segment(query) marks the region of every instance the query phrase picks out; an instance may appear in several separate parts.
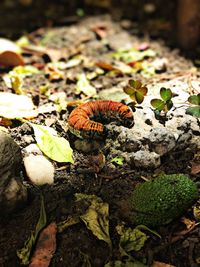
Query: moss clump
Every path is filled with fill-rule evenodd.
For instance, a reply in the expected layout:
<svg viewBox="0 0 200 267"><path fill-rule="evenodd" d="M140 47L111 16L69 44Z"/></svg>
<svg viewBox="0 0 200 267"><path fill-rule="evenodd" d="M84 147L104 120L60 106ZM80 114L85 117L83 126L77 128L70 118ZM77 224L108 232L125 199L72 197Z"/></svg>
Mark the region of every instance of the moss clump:
<svg viewBox="0 0 200 267"><path fill-rule="evenodd" d="M130 206L132 211L134 212L133 221L136 224L143 224L149 226L157 226L167 224L184 213L186 209L190 207L195 201L198 197L198 190L196 185L187 175L179 174L175 174L171 175L162 175L148 182L145 182L136 188L133 192L132 196L130 200Z"/></svg>

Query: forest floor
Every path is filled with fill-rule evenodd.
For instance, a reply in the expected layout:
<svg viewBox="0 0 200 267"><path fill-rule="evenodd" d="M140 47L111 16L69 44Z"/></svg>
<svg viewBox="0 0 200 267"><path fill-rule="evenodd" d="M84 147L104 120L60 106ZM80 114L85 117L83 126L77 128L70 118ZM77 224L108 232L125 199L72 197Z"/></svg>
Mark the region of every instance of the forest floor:
<svg viewBox="0 0 200 267"><path fill-rule="evenodd" d="M180 55L178 50L172 50L161 41L135 37L131 31L131 25L127 21L121 25L110 20L108 16L87 18L72 26L55 28L41 28L27 35L29 43L24 46L25 38L20 44L23 48L23 55L25 62L25 66L30 65L36 69L20 77L20 86L10 88L3 75L9 72L11 68L1 68L0 91L16 93L16 89L31 97L38 111L38 115L31 122L53 128L61 136L68 140L73 150L73 156L74 164L52 160L55 170L54 184L49 185L35 186L28 180L24 167L21 168L21 174L28 191L28 201L22 208L6 218L2 218L0 222L0 267L13 267L22 266L16 252L23 247L26 240L35 229L40 213L42 194L47 219L46 225L55 222L58 226L58 231L56 237L56 249L49 266L61 267L100 266L162 266L191 267L200 266L200 229L194 216L192 207L186 211L182 218L178 218L169 224L155 228L142 230L148 237L139 250L131 250L125 257L120 248L119 226L123 225L132 229L135 227L127 215L123 202L128 199L136 185L140 184L160 173L183 173L189 175L194 182L199 186L200 171L199 152L200 141L199 134L199 119L189 115L184 115L175 109L180 106L184 105L189 95L200 94L199 70L191 61ZM107 127L113 132L98 143L91 138L87 140L81 140L68 131L67 120L72 109L81 103L92 100L102 99L122 102L133 108L133 100L123 90L130 79L139 80L148 87L148 95L154 98L160 98L159 92L161 87L171 88L175 98L172 110L164 112L156 119L154 109L147 101L140 105L136 104L135 126L131 129L121 126L117 118ZM153 127L171 129L168 122L172 119L174 113L176 118L191 120L190 136L182 146L169 150L170 140L165 147L166 151L159 155L159 162L146 163L144 159L141 164L134 160L130 161L129 156L139 150L134 142L134 128L143 136L152 131ZM96 206L96 217L105 238L100 238L93 228L82 219L88 208L84 203L76 200L78 193L96 196L109 208L109 212L105 209L102 215ZM12 124L8 126L4 125L22 150L36 141L33 130L28 121L24 123L18 120L11 120ZM132 135L124 141L122 132L127 136ZM109 223L109 234L105 231ZM176 96L182 91L181 99ZM137 114L145 110L141 117ZM192 148L189 140L194 140ZM22 69L17 75L24 74ZM182 127L176 126L177 132ZM35 246L31 249L31 255L34 251ZM141 142L142 147L148 145ZM180 104L180 100L185 102Z"/></svg>

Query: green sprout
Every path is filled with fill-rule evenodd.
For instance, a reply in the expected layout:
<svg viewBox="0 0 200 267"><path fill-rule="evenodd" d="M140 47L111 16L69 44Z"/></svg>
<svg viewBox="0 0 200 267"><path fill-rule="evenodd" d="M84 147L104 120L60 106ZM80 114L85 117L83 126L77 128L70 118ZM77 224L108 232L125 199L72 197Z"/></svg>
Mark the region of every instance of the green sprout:
<svg viewBox="0 0 200 267"><path fill-rule="evenodd" d="M186 113L187 114L191 115L195 117L200 118L200 92L199 94L190 96L188 99L188 102L194 106L192 106L187 108Z"/></svg>
<svg viewBox="0 0 200 267"><path fill-rule="evenodd" d="M160 93L161 99L157 99L157 98L151 100L151 105L154 109L155 116L160 122L164 124L167 119L167 112L173 107L173 103L171 99L172 99L173 95L171 89L162 87L160 90Z"/></svg>
<svg viewBox="0 0 200 267"><path fill-rule="evenodd" d="M173 96L171 89L167 89L163 87L160 89L160 93L161 99L153 99L151 100L151 104L156 110L160 112L163 111L166 113L167 112L173 107L173 103L171 99Z"/></svg>
<svg viewBox="0 0 200 267"><path fill-rule="evenodd" d="M123 88L124 92L129 95L132 100L134 105L137 104L141 104L143 102L144 98L146 95L148 91L147 87L143 85L142 85L141 81L137 80L131 80L133 79L129 80L128 85Z"/></svg>

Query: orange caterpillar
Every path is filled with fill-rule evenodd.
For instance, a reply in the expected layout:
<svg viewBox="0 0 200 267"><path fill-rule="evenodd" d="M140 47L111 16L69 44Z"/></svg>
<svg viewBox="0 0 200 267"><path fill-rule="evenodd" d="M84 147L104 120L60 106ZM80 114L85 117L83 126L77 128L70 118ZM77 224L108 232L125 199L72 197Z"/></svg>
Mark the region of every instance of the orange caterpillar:
<svg viewBox="0 0 200 267"><path fill-rule="evenodd" d="M88 102L79 106L72 111L68 119L69 128L72 133L81 138L94 138L96 139L101 138L106 135L107 131L106 127L99 121L108 122L115 120L119 124L121 124L127 127L131 127L134 122L133 114L128 106L121 103L109 100L99 100L95 101Z"/></svg>

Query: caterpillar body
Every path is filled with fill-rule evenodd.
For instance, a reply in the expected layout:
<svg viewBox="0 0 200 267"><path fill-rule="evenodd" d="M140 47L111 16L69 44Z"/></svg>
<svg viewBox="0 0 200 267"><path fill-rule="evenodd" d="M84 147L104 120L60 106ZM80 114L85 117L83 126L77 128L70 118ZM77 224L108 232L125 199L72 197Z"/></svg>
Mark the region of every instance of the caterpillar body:
<svg viewBox="0 0 200 267"><path fill-rule="evenodd" d="M97 100L95 101L91 101L81 105L74 109L70 114L68 119L69 129L71 132L80 138L89 138L100 139L106 136L107 132L107 129L101 122L107 123L114 120L118 123L129 128L134 124L134 120L132 111L128 106L121 103L109 100Z"/></svg>

